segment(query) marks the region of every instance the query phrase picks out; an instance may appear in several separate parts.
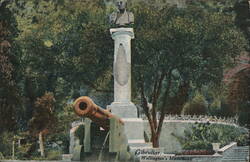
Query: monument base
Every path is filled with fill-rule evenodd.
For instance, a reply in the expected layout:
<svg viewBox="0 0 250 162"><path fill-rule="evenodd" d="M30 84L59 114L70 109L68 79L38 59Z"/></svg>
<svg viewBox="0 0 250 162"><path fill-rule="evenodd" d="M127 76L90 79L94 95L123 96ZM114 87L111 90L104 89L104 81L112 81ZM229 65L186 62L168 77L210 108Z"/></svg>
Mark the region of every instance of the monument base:
<svg viewBox="0 0 250 162"><path fill-rule="evenodd" d="M137 109L135 105L132 102L128 103L115 102L111 103L111 105L109 105L108 104L107 109L110 109L112 114L114 114L121 118L137 118L138 116Z"/></svg>

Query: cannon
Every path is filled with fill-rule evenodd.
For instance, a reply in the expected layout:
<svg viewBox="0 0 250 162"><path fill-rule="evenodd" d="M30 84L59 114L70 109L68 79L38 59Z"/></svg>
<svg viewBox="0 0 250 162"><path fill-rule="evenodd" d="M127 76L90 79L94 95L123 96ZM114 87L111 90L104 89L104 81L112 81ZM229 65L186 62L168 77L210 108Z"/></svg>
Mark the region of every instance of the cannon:
<svg viewBox="0 0 250 162"><path fill-rule="evenodd" d="M121 119L113 114L108 110L100 107L93 102L92 99L86 96L77 98L74 103L73 108L76 114L81 117L86 117L83 122L79 125L72 128L71 135L70 152L72 155L72 161L94 161L92 160L101 161L130 161L136 158L134 152L140 147L150 147L152 144L146 144L144 139L143 124L142 120L138 119Z"/></svg>
<svg viewBox="0 0 250 162"><path fill-rule="evenodd" d="M121 150L126 150L121 152L127 153L127 145L126 138L124 132L124 122L119 118L113 114L108 110L106 110L100 107L93 102L92 99L86 96L83 96L76 99L73 105L74 112L81 117L87 117L84 119L84 123L81 128L77 126L77 129L73 129L76 133L79 128L83 130L77 132L81 132L81 136L76 137L75 133L73 133L75 137L74 136L75 141L71 142L71 146L72 150L70 151L72 155L72 161L81 161L85 160L87 161L90 159L96 158L96 154L97 153L99 154L97 157L103 160L110 161L107 159L116 159L116 156L120 155ZM103 157L102 156L102 152L110 152ZM94 155L90 153L95 153ZM102 129L98 129L101 127Z"/></svg>
<svg viewBox="0 0 250 162"><path fill-rule="evenodd" d="M80 97L74 101L74 110L77 115L81 117L86 117L90 119L95 123L101 127L105 130L109 130L109 119L112 118L117 118L122 124L123 122L119 118L114 115L108 110L106 110L100 107L93 102L92 99L86 96L82 96L84 97Z"/></svg>

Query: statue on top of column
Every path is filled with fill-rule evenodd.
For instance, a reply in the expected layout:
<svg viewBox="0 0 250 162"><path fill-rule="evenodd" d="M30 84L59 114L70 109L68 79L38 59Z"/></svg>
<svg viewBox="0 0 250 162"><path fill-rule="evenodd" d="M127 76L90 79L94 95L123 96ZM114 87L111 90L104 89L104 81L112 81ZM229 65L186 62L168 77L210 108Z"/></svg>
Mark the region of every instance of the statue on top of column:
<svg viewBox="0 0 250 162"><path fill-rule="evenodd" d="M127 6L127 1L125 0L117 0L116 5L118 9L118 11L117 12L113 12L109 17L109 21L110 23L119 27L123 27L134 23L134 17L133 13L126 10Z"/></svg>

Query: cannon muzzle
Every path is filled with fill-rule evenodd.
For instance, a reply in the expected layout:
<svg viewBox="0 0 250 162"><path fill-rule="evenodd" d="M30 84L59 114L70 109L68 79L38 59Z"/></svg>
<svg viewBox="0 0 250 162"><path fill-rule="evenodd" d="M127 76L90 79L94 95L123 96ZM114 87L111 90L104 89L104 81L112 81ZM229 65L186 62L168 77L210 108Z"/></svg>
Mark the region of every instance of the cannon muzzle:
<svg viewBox="0 0 250 162"><path fill-rule="evenodd" d="M84 97L79 97L79 98L75 100L74 105L74 110L77 115L82 117L86 117L90 118L93 122L102 127L103 129L108 130L109 130L109 120L111 117L115 117L110 111L103 109L94 103L91 98L90 98L86 96L82 96ZM119 120L122 122L120 119Z"/></svg>

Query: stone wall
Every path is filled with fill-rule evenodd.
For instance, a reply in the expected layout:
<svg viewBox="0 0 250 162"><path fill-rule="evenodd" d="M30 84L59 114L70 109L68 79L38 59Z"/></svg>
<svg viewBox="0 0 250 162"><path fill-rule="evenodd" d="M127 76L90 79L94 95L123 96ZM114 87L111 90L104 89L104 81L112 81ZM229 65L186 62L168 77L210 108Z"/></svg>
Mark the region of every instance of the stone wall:
<svg viewBox="0 0 250 162"><path fill-rule="evenodd" d="M177 139L174 135L178 136L179 137L183 137L184 135L184 130L191 130L192 126L197 122L206 123L206 121L188 120L165 120L163 125L162 130L160 137L160 147L164 147L164 151L168 153L173 153L181 151L182 149L181 145ZM144 120L144 129L149 138L150 137L151 137L150 127L148 121L146 120ZM233 126L237 127L237 125L233 124L226 123L220 122L212 122L210 121L211 124L234 125Z"/></svg>
<svg viewBox="0 0 250 162"><path fill-rule="evenodd" d="M154 5L159 6L163 6L167 4L172 5L177 5L177 7L182 8L186 6L186 4L187 0L156 0L154 4ZM146 2L144 1L151 3L152 5L151 0L128 0L128 3L140 2L141 1ZM110 5L108 4L113 4L116 0L103 0L107 3L106 4Z"/></svg>
<svg viewBox="0 0 250 162"><path fill-rule="evenodd" d="M202 118L198 116L196 121L194 116L190 117L181 117L182 119L177 119L180 117L173 116L167 116L162 128L162 131L160 137L160 147L163 147L165 152L170 153L178 152L182 150L181 144L179 142L175 136L182 137L184 136L184 131L187 130L191 130L192 126L197 122L206 123L208 122L212 124L216 124L229 125L233 126L238 127L238 125L234 123L232 119L216 119L218 120L213 119L211 117L205 117L203 121ZM82 122L75 122L75 124L72 124L72 129L70 132L70 153L72 153L72 150L74 146L77 141L75 138L75 131L78 125L85 124L81 121ZM148 122L145 118L143 121L144 129L149 139L150 139L151 135L150 127ZM210 120L207 119L210 118ZM221 121L226 121L224 122ZM133 131L135 130L130 130Z"/></svg>

